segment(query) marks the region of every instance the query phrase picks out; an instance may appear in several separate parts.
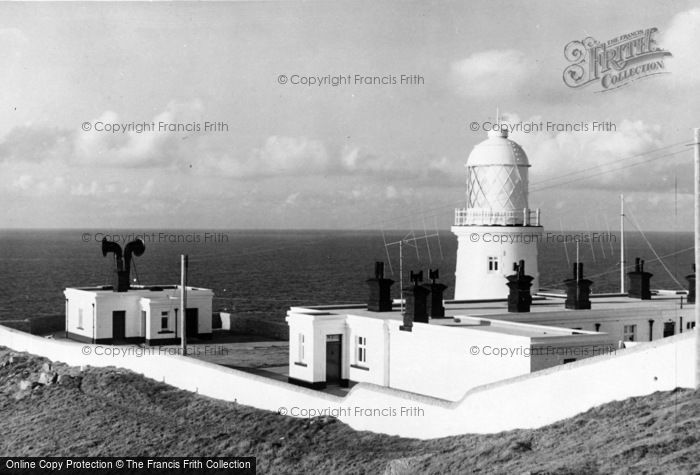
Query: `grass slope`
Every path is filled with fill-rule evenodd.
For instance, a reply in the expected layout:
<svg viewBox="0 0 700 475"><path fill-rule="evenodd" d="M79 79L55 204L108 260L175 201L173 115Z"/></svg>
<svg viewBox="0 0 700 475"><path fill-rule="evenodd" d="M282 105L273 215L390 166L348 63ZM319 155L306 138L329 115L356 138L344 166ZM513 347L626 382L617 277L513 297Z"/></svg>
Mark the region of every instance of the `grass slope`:
<svg viewBox="0 0 700 475"><path fill-rule="evenodd" d="M570 419L536 430L517 430L491 435L465 435L425 441L355 431L333 418L302 420L203 397L162 384L125 370L88 368L84 371L0 348L0 456L257 456L258 473L524 473L699 473L700 447L700 391L679 390L607 404Z"/></svg>

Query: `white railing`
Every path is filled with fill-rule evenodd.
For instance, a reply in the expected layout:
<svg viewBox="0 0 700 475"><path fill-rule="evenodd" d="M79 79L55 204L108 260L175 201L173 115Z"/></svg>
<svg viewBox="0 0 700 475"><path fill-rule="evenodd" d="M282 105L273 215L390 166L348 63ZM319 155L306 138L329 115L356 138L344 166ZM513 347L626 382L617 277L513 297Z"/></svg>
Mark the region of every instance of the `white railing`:
<svg viewBox="0 0 700 475"><path fill-rule="evenodd" d="M455 226L482 225L525 226L540 226L540 208L534 209L525 208L521 210L507 210L496 211L487 209L469 208L460 208L455 210Z"/></svg>

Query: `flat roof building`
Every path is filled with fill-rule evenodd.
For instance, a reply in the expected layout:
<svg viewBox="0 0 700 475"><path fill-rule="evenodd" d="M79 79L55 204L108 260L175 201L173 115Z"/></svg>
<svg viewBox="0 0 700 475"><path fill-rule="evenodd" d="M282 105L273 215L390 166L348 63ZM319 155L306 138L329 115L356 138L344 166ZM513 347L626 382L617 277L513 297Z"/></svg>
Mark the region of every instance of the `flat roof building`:
<svg viewBox="0 0 700 475"><path fill-rule="evenodd" d="M330 384L345 386L361 381L455 401L473 387L598 355L614 353L624 346L672 335L692 328L693 305L681 307L679 294L656 294L652 300L638 300L623 296L594 296L591 310L571 310L564 308L564 296L535 296L529 312L509 312L506 300L470 301L445 301L445 318L430 318L428 323L413 322L411 331L401 330L405 321L397 304L391 311L379 312L367 310L368 305L293 307L286 313L290 331L289 382L315 388L323 388Z"/></svg>

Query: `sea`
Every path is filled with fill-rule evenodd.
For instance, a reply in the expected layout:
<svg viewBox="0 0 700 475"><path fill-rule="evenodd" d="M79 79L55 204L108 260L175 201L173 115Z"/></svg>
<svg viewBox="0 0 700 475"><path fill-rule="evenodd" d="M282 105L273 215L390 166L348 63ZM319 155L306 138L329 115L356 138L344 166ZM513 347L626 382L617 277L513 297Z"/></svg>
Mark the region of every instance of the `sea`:
<svg viewBox="0 0 700 475"><path fill-rule="evenodd" d="M64 314L64 288L112 284L115 267L113 254L101 255L101 240L104 236L122 245L136 238L144 239L146 247L144 254L134 258L132 277L144 285L172 285L180 282L180 255L188 255L188 285L213 289L215 296L213 308L282 322L289 306L360 303L366 300L368 291L366 280L374 276L374 262L385 262L385 276L394 280L394 297L399 298L400 268L407 283L410 271L422 271L427 281L429 269L439 269L439 281L447 285L446 298L453 298L457 238L448 230L428 233L406 231L232 230L6 230L0 231L0 320L23 319L28 317ZM585 277L592 280L594 293L618 292L620 287L620 234L613 232L570 231L551 233L545 232L546 238L538 241L541 288L561 290L563 280L570 278L578 247L579 258L584 264ZM652 273L652 289L685 289L693 260L693 234L689 232L625 232L626 270L632 270L636 256L645 260L645 270Z"/></svg>

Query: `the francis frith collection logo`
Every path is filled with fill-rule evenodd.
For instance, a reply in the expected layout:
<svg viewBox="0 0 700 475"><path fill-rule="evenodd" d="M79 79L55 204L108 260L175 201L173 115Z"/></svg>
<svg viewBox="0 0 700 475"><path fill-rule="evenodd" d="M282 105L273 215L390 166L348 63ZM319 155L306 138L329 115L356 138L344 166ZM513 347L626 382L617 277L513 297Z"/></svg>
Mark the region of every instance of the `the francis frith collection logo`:
<svg viewBox="0 0 700 475"><path fill-rule="evenodd" d="M566 45L564 51L565 57L571 64L565 68L563 75L564 84L572 88L578 88L594 84L600 85L600 93L628 85L634 81L654 75L666 73L664 62L664 58L672 54L657 45L655 36L658 28L649 28L618 36L605 42L600 42L591 37L580 40L572 41Z"/></svg>

